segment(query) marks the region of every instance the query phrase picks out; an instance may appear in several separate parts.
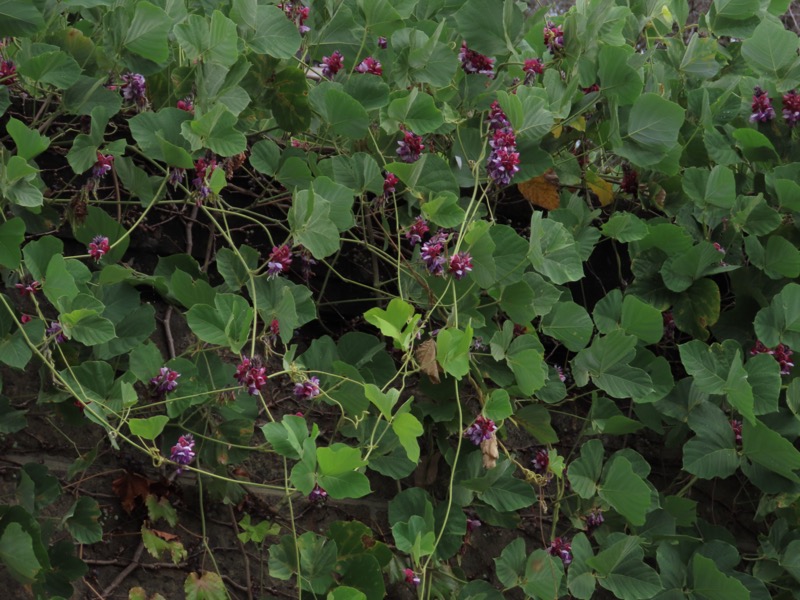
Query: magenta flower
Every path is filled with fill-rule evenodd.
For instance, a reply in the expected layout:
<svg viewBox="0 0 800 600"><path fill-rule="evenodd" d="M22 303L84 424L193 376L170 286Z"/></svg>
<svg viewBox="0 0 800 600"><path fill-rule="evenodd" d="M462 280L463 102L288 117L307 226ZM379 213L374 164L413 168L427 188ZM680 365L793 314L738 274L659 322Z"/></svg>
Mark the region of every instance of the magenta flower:
<svg viewBox="0 0 800 600"><path fill-rule="evenodd" d="M266 370L257 359L251 359L243 355L241 363L238 365L234 376L241 385L247 388L250 395L258 395L260 391L267 383L267 379L265 374Z"/></svg>
<svg viewBox="0 0 800 600"><path fill-rule="evenodd" d="M412 246L414 246L422 241L422 236L429 232L429 227L425 219L420 216L417 216L406 232L405 236L410 242Z"/></svg>
<svg viewBox="0 0 800 600"><path fill-rule="evenodd" d="M558 55L563 51L564 45L564 33L560 26L558 26L551 22L547 22L543 32L544 43L552 55Z"/></svg>
<svg viewBox="0 0 800 600"><path fill-rule="evenodd" d="M489 440L493 437L497 427L491 419L488 419L482 415L479 415L473 424L468 427L464 432L464 437L468 438L474 445L479 446L483 440Z"/></svg>
<svg viewBox="0 0 800 600"><path fill-rule="evenodd" d="M730 420L730 425L735 437L735 441L737 445L741 445L742 441L742 421L737 419Z"/></svg>
<svg viewBox="0 0 800 600"><path fill-rule="evenodd" d="M312 376L306 381L294 384L294 395L300 399L304 399L308 400L318 396L321 392L319 384L320 382L318 377Z"/></svg>
<svg viewBox="0 0 800 600"><path fill-rule="evenodd" d="M489 176L497 185L504 186L509 185L513 177L519 170L519 166L520 161L519 154L513 147L500 147L491 152L488 159L486 168Z"/></svg>
<svg viewBox="0 0 800 600"><path fill-rule="evenodd" d="M566 383L567 377L562 367L558 365L555 365L554 368L557 373L559 379L562 383Z"/></svg>
<svg viewBox="0 0 800 600"><path fill-rule="evenodd" d="M467 533L471 533L477 529L482 526L482 522L477 518L467 518L466 522L467 526Z"/></svg>
<svg viewBox="0 0 800 600"><path fill-rule="evenodd" d="M524 62L523 70L525 74L524 84L529 85L535 81L536 77L544 72L544 66L541 60L537 58L533 58L531 59L526 59Z"/></svg>
<svg viewBox="0 0 800 600"><path fill-rule="evenodd" d="M639 183L638 172L625 163L622 168L623 172L623 178L620 187L622 192L632 195L634 199L638 199Z"/></svg>
<svg viewBox="0 0 800 600"><path fill-rule="evenodd" d="M381 63L372 57L366 57L356 68L356 72L377 75L379 76L382 75L382 67Z"/></svg>
<svg viewBox="0 0 800 600"><path fill-rule="evenodd" d="M586 528L588 532L591 532L597 528L604 523L604 519L603 514L601 509L595 508L586 516Z"/></svg>
<svg viewBox="0 0 800 600"><path fill-rule="evenodd" d="M46 330L47 335L54 336L54 340L58 345L68 340L64 334L61 326L59 322L53 321L50 325Z"/></svg>
<svg viewBox="0 0 800 600"><path fill-rule="evenodd" d="M395 174L386 172L384 179L383 190L384 196L387 196L396 192L396 187L399 183L399 178Z"/></svg>
<svg viewBox="0 0 800 600"><path fill-rule="evenodd" d="M13 61L9 60L0 60L0 85L11 86L16 80L16 67Z"/></svg>
<svg viewBox="0 0 800 600"><path fill-rule="evenodd" d="M377 44L380 49L386 49L388 45L387 43L387 39L383 36L379 36L377 40Z"/></svg>
<svg viewBox="0 0 800 600"><path fill-rule="evenodd" d="M280 333L280 328L279 323L277 319L272 319L270 323L269 330L269 340L271 345L276 345L278 341Z"/></svg>
<svg viewBox="0 0 800 600"><path fill-rule="evenodd" d="M107 254L110 249L109 238L99 235L94 237L92 241L89 243L88 250L89 255L97 262L106 254Z"/></svg>
<svg viewBox="0 0 800 600"><path fill-rule="evenodd" d="M800 95L794 90L791 91L783 95L783 110L782 112L784 119L790 127L794 127L800 119Z"/></svg>
<svg viewBox="0 0 800 600"><path fill-rule="evenodd" d="M400 160L406 163L413 163L417 161L425 147L422 143L422 138L410 131L404 131L404 139L398 142L398 146L397 153Z"/></svg>
<svg viewBox="0 0 800 600"><path fill-rule="evenodd" d="M310 493L308 497L309 501L313 503L320 503L325 501L328 497L328 493L316 483L315 486Z"/></svg>
<svg viewBox="0 0 800 600"><path fill-rule="evenodd" d="M532 470L536 473L540 475L544 475L548 471L549 465L549 454L547 449L539 449L532 461Z"/></svg>
<svg viewBox="0 0 800 600"><path fill-rule="evenodd" d="M411 584L415 586L419 586L421 582L420 578L416 575L412 569L406 568L404 571L405 578L405 582Z"/></svg>
<svg viewBox="0 0 800 600"><path fill-rule="evenodd" d="M329 56L324 56L322 61L324 66L322 72L324 77L331 78L337 74L343 67L343 56L337 49Z"/></svg>
<svg viewBox="0 0 800 600"><path fill-rule="evenodd" d="M181 375L177 372L172 370L165 366L160 369L160 370L158 375L150 380L150 384L154 387L153 396L162 397L177 388L178 384L177 380Z"/></svg>
<svg viewBox="0 0 800 600"><path fill-rule="evenodd" d="M126 73L121 76L123 83L121 87L122 94L124 99L135 103L138 107L142 107L147 104L145 79L143 75L136 73Z"/></svg>
<svg viewBox="0 0 800 600"><path fill-rule="evenodd" d="M272 278L288 271L292 261L292 253L290 247L285 244L280 246L274 246L268 260L268 278Z"/></svg>
<svg viewBox="0 0 800 600"><path fill-rule="evenodd" d="M297 27L300 34L303 35L310 31L310 27L303 24L308 18L311 10L298 2L296 3L286 2L278 5L277 6L282 9L286 15Z"/></svg>
<svg viewBox="0 0 800 600"><path fill-rule="evenodd" d="M422 245L420 256L429 272L433 275L438 276L443 274L445 262L445 245L447 241L447 233L440 231L430 238L427 242Z"/></svg>
<svg viewBox="0 0 800 600"><path fill-rule="evenodd" d="M176 105L178 109L194 114L194 107L192 98L188 96L178 101Z"/></svg>
<svg viewBox="0 0 800 600"><path fill-rule="evenodd" d="M472 263L470 253L461 251L451 256L449 266L449 271L455 278L460 280L468 273L472 271Z"/></svg>
<svg viewBox="0 0 800 600"><path fill-rule="evenodd" d="M494 77L493 67L495 60L489 57L472 50L468 49L466 41L462 41L461 48L459 54L459 58L462 64L462 69L468 74L472 74L479 73L490 77Z"/></svg>
<svg viewBox="0 0 800 600"><path fill-rule="evenodd" d="M216 159L212 157L211 159L203 158L198 159L195 163L195 178L191 181L197 191L198 195L201 199L205 199L211 194L211 190L207 183L208 180L213 172L217 167L217 163Z"/></svg>
<svg viewBox="0 0 800 600"><path fill-rule="evenodd" d="M568 541L560 537L556 537L547 549L548 553L561 559L565 567L569 565L572 562L571 545Z"/></svg>
<svg viewBox="0 0 800 600"><path fill-rule="evenodd" d="M794 352L787 346L781 343L776 348L772 349L767 348L761 341L757 341L755 346L750 351L750 355L764 354L768 354L773 356L780 366L780 373L783 375L789 375L794 364L790 359Z"/></svg>
<svg viewBox="0 0 800 600"><path fill-rule="evenodd" d="M759 86L755 86L751 108L752 113L750 117L750 122L760 122L764 123L773 120L775 117L775 111L771 104L771 100L765 91Z"/></svg>
<svg viewBox="0 0 800 600"><path fill-rule="evenodd" d="M14 286L20 293L23 297L30 296L35 294L41 290L41 285L38 281L34 280L29 284L18 283Z"/></svg>
<svg viewBox="0 0 800 600"><path fill-rule="evenodd" d="M184 434L186 435L180 436L176 444L171 449L171 454L170 459L180 465L187 465L191 463L195 456L194 448L195 442L191 434ZM178 475L183 471L180 467L177 470Z"/></svg>
<svg viewBox="0 0 800 600"><path fill-rule="evenodd" d="M502 129L511 128L511 125L507 118L498 101L494 101L491 105L488 121L490 129L494 131Z"/></svg>
<svg viewBox="0 0 800 600"><path fill-rule="evenodd" d="M92 177L99 180L112 170L112 164L114 160L114 155L104 155L97 151L97 159L92 171Z"/></svg>

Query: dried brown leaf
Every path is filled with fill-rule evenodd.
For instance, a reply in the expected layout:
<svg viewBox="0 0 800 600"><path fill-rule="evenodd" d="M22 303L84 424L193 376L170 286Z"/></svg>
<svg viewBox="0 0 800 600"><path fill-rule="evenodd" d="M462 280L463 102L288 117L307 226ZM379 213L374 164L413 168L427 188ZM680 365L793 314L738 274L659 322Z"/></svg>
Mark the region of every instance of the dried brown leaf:
<svg viewBox="0 0 800 600"><path fill-rule="evenodd" d="M138 474L127 472L112 482L112 489L115 494L120 497L122 508L130 515L136 504L136 499L140 498L143 502L150 493L150 487L153 482Z"/></svg>
<svg viewBox="0 0 800 600"><path fill-rule="evenodd" d="M420 344L416 349L415 356L422 372L428 375L432 383L436 384L440 383L439 366L436 360L436 341L432 338Z"/></svg>
<svg viewBox="0 0 800 600"><path fill-rule="evenodd" d="M560 203L559 194L559 178L552 168L539 176L518 184L518 188L522 195L532 204L538 207L548 210L553 210L559 208Z"/></svg>
<svg viewBox="0 0 800 600"><path fill-rule="evenodd" d="M493 435L490 439L482 441L480 446L483 456L483 464L484 468L489 469L496 467L497 460L499 457L498 444L496 439Z"/></svg>

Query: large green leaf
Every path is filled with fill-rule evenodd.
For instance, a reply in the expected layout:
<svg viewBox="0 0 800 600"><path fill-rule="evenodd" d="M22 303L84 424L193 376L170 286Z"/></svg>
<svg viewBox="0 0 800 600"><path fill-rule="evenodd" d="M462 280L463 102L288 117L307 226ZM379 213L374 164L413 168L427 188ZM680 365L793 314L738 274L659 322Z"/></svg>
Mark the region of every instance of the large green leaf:
<svg viewBox="0 0 800 600"><path fill-rule="evenodd" d="M558 598L565 567L560 559L550 555L546 550L538 549L529 556L525 572L525 580L522 586L525 593L535 598Z"/></svg>
<svg viewBox="0 0 800 600"><path fill-rule="evenodd" d="M623 536L619 540L587 561L588 565L595 569L598 583L622 600L641 600L653 598L662 590L661 582L657 572L643 561L644 554L637 537Z"/></svg>
<svg viewBox="0 0 800 600"><path fill-rule="evenodd" d="M573 489L581 498L588 499L592 498L597 492L597 483L601 475L604 456L604 448L601 441L594 439L584 443L581 448L580 458L571 462L568 471L568 478Z"/></svg>
<svg viewBox="0 0 800 600"><path fill-rule="evenodd" d="M0 225L0 266L9 269L17 269L20 265L22 255L21 250L25 235L25 223L20 217L15 217L5 222Z"/></svg>
<svg viewBox="0 0 800 600"><path fill-rule="evenodd" d="M779 77L796 61L799 41L796 33L788 30L778 21L765 19L756 28L752 35L742 43L742 55L750 67L757 73L769 74L773 77Z"/></svg>
<svg viewBox="0 0 800 600"><path fill-rule="evenodd" d="M296 27L283 13L277 6L258 5L256 11L256 19L254 33L246 38L247 43L253 51L259 54L266 54L275 58L290 59L296 54L300 46L301 39Z"/></svg>
<svg viewBox="0 0 800 600"><path fill-rule="evenodd" d="M123 44L127 50L142 57L157 63L165 62L169 56L168 37L173 21L165 11L147 1L143 0L136 4L133 18L127 30Z"/></svg>
<svg viewBox="0 0 800 600"><path fill-rule="evenodd" d="M800 348L800 285L793 283L788 283L778 294L774 296L769 306L761 309L755 317L754 326L757 337L768 347L775 347L781 342L792 348Z"/></svg>
<svg viewBox="0 0 800 600"><path fill-rule="evenodd" d="M26 0L0 0L0 36L5 37L19 37L33 35L45 25L43 18L36 5Z"/></svg>
<svg viewBox="0 0 800 600"><path fill-rule="evenodd" d="M599 496L630 522L634 525L643 525L650 505L650 489L643 479L634 471L629 461L622 456L615 456L611 460L602 481L599 486Z"/></svg>
<svg viewBox="0 0 800 600"><path fill-rule="evenodd" d="M544 218L542 212L536 210L532 216L531 223L530 242L528 257L535 270L549 278L554 284L561 284L571 281L577 281L583 277L583 265L579 252L578 246L573 236L564 225L550 218Z"/></svg>
<svg viewBox="0 0 800 600"><path fill-rule="evenodd" d="M458 26L458 31L467 43L469 48L488 55L506 54L514 51L516 41L521 32L524 19L519 7L510 0L505 0L502 7L496 6L491 10L487 10L485 3L480 0L468 0L456 14L455 19Z"/></svg>
<svg viewBox="0 0 800 600"><path fill-rule="evenodd" d="M330 218L331 208L331 203L313 191L304 190L296 192L290 209L287 218L295 242L304 246L317 259L322 259L336 252L339 248L339 232L335 224Z"/></svg>
<svg viewBox="0 0 800 600"><path fill-rule="evenodd" d="M742 431L742 449L744 456L767 469L795 482L800 482L800 478L796 473L800 466L800 453L789 440L760 421L756 420L754 424L744 421Z"/></svg>
<svg viewBox="0 0 800 600"><path fill-rule="evenodd" d="M716 406L708 402L704 402L691 411L688 422L689 426L697 435L686 442L683 448L683 468L688 472L702 479L725 478L733 474L739 465L739 459L735 445L734 434L727 416Z"/></svg>
<svg viewBox="0 0 800 600"><path fill-rule="evenodd" d="M749 600L751 596L747 588L739 581L733 577L726 575L720 571L714 561L699 554L695 554L692 560L692 569L693 581L692 592L699 598L707 600Z"/></svg>

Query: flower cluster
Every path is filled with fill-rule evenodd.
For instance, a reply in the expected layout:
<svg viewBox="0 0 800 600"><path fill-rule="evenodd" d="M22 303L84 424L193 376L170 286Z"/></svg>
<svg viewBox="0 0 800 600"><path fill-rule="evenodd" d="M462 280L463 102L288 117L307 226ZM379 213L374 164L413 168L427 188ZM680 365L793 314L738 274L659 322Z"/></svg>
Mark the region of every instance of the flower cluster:
<svg viewBox="0 0 800 600"><path fill-rule="evenodd" d="M303 382L296 383L294 387L294 395L300 399L304 399L308 400L320 395L320 382L318 377L313 376Z"/></svg>
<svg viewBox="0 0 800 600"><path fill-rule="evenodd" d="M110 246L108 237L99 235L94 237L92 241L89 243L88 250L89 255L98 263L102 257L109 252Z"/></svg>
<svg viewBox="0 0 800 600"><path fill-rule="evenodd" d="M783 108L782 113L785 120L790 127L794 127L800 120L800 95L794 90L792 90L782 96Z"/></svg>
<svg viewBox="0 0 800 600"><path fill-rule="evenodd" d="M547 449L542 449L538 450L532 461L532 470L539 475L543 475L548 472L549 464L549 454Z"/></svg>
<svg viewBox="0 0 800 600"><path fill-rule="evenodd" d="M298 2L296 3L287 2L276 5L283 10L285 14L291 21L295 23L301 36L309 32L311 28L304 24L308 18L310 13L310 9Z"/></svg>
<svg viewBox="0 0 800 600"><path fill-rule="evenodd" d="M380 76L382 73L382 66L380 62L371 56L366 58L356 67L356 71L360 73L371 74Z"/></svg>
<svg viewBox="0 0 800 600"><path fill-rule="evenodd" d="M543 35L544 43L552 55L558 55L563 51L564 45L564 33L560 26L555 25L553 22L548 21L543 31Z"/></svg>
<svg viewBox="0 0 800 600"><path fill-rule="evenodd" d="M495 59L489 57L472 50L468 49L466 41L462 41L461 50L460 48L459 56L464 72L468 74L473 74L477 73L489 76L494 78L494 73L493 68Z"/></svg>
<svg viewBox="0 0 800 600"><path fill-rule="evenodd" d="M524 84L529 85L535 81L537 75L544 73L544 66L542 61L536 57L531 59L526 59L524 62L523 70L525 74Z"/></svg>
<svg viewBox="0 0 800 600"><path fill-rule="evenodd" d="M759 86L755 86L751 108L752 113L750 117L750 122L760 122L764 123L775 119L775 111L771 104L771 100L765 91Z"/></svg>
<svg viewBox="0 0 800 600"><path fill-rule="evenodd" d="M41 285L38 281L34 280L29 284L18 283L14 286L20 293L23 297L30 296L35 294L41 290Z"/></svg>
<svg viewBox="0 0 800 600"><path fill-rule="evenodd" d="M438 276L443 274L445 261L445 246L447 242L448 233L440 230L430 238L427 242L422 245L420 256L424 263L430 274Z"/></svg>
<svg viewBox="0 0 800 600"><path fill-rule="evenodd" d="M735 437L735 441L737 445L742 445L742 421L737 419L730 420L730 425Z"/></svg>
<svg viewBox="0 0 800 600"><path fill-rule="evenodd" d="M383 192L385 197L396 192L396 187L399 182L399 178L395 174L387 172L384 177Z"/></svg>
<svg viewBox="0 0 800 600"><path fill-rule="evenodd" d="M194 110L193 99L189 96L177 101L176 107L181 110L194 114Z"/></svg>
<svg viewBox="0 0 800 600"><path fill-rule="evenodd" d="M322 73L324 77L331 78L337 74L343 67L343 55L337 49L329 56L324 56L322 61L323 65Z"/></svg>
<svg viewBox="0 0 800 600"><path fill-rule="evenodd" d="M16 80L16 67L12 60L0 60L0 84L8 86L12 85Z"/></svg>
<svg viewBox="0 0 800 600"><path fill-rule="evenodd" d="M143 75L136 73L126 73L121 76L123 83L121 87L122 94L124 99L135 103L137 107L142 108L147 104L145 79Z"/></svg>
<svg viewBox="0 0 800 600"><path fill-rule="evenodd" d="M470 254L467 252L462 251L451 256L449 266L449 272L457 279L461 279L468 273L472 271L472 260Z"/></svg>
<svg viewBox="0 0 800 600"><path fill-rule="evenodd" d="M464 437L468 438L474 445L479 446L483 440L489 440L493 437L497 427L495 423L490 419L488 419L482 415L479 415L473 424L468 427L464 432Z"/></svg>
<svg viewBox="0 0 800 600"><path fill-rule="evenodd" d="M411 584L415 586L419 586L421 582L420 578L416 575L412 569L406 568L404 571L405 578L405 582Z"/></svg>
<svg viewBox="0 0 800 600"><path fill-rule="evenodd" d="M211 190L207 182L213 172L217 167L217 163L216 159L212 157L211 159L203 158L198 159L195 163L195 178L191 181L197 191L200 199L205 199L211 194Z"/></svg>
<svg viewBox="0 0 800 600"><path fill-rule="evenodd" d="M58 344L65 342L67 339L63 332L62 327L59 322L53 321L50 325L46 330L47 335L54 336L54 341Z"/></svg>
<svg viewBox="0 0 800 600"><path fill-rule="evenodd" d="M561 559L565 567L569 565L572 561L571 544L566 540L560 537L556 537L547 549L548 553Z"/></svg>
<svg viewBox="0 0 800 600"><path fill-rule="evenodd" d="M320 503L325 501L328 497L328 493L316 483L315 486L310 493L308 497L309 501L313 503Z"/></svg>
<svg viewBox="0 0 800 600"><path fill-rule="evenodd" d="M586 517L586 528L588 532L591 532L597 528L604 523L604 519L603 514L601 509L594 508Z"/></svg>
<svg viewBox="0 0 800 600"><path fill-rule="evenodd" d="M273 346L277 344L279 338L280 332L280 328L278 319L272 319L269 326L269 343Z"/></svg>
<svg viewBox="0 0 800 600"><path fill-rule="evenodd" d="M187 465L191 463L195 456L194 448L195 442L191 434L184 434L186 435L180 436L176 444L171 449L171 454L170 459L180 465ZM182 470L179 466L177 473L180 474Z"/></svg>
<svg viewBox="0 0 800 600"><path fill-rule="evenodd" d="M498 185L505 186L509 185L513 177L519 170L519 154L516 150L516 142L514 133L508 120L496 100L491 106L489 118L489 125L493 132L493 136L489 143L492 149L487 161L486 169L489 176Z"/></svg>
<svg viewBox="0 0 800 600"><path fill-rule="evenodd" d="M103 155L98 150L96 163L94 165L92 171L92 177L95 179L101 179L108 173L111 171L114 159L114 155Z"/></svg>
<svg viewBox="0 0 800 600"><path fill-rule="evenodd" d="M750 350L750 354L754 356L758 354L768 354L773 356L780 366L780 371L781 375L789 375L794 364L790 359L794 352L787 346L781 343L773 349L767 348L761 341L757 341L755 346Z"/></svg>
<svg viewBox="0 0 800 600"><path fill-rule="evenodd" d="M243 356L241 362L238 366L234 376L241 385L247 388L250 395L257 395L267 382L266 373L266 368L260 365L260 363L257 359L253 359Z"/></svg>
<svg viewBox="0 0 800 600"><path fill-rule="evenodd" d="M274 246L268 260L268 278L273 278L284 273L288 272L292 261L292 253L291 248L285 244L280 246Z"/></svg>
<svg viewBox="0 0 800 600"><path fill-rule="evenodd" d="M638 199L639 186L638 172L632 168L627 163L622 165L623 177L620 188L623 192L632 195L634 199Z"/></svg>
<svg viewBox="0 0 800 600"><path fill-rule="evenodd" d="M185 177L185 168L173 167L169 171L169 183L173 188L177 188L178 185L182 183Z"/></svg>
<svg viewBox="0 0 800 600"><path fill-rule="evenodd" d="M422 237L429 232L429 227L426 220L421 216L417 216L412 224L408 228L405 234L406 239L410 241L411 245L414 246L422 241Z"/></svg>
<svg viewBox="0 0 800 600"><path fill-rule="evenodd" d="M422 137L417 135L410 131L404 131L404 136L403 140L398 141L397 155L402 162L409 163L414 163L420 158L421 154L425 147L422 141Z"/></svg>
<svg viewBox="0 0 800 600"><path fill-rule="evenodd" d="M177 379L181 376L178 372L172 370L165 366L160 369L160 370L158 375L150 380L150 383L153 387L153 395L157 397L162 397L176 389L178 385Z"/></svg>

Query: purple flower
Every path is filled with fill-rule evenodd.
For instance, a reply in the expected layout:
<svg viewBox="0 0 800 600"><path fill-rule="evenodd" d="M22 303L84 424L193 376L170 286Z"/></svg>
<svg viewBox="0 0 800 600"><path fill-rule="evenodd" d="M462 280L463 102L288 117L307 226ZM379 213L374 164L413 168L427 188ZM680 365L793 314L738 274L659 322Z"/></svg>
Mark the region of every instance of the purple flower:
<svg viewBox="0 0 800 600"><path fill-rule="evenodd" d="M185 169L181 168L173 167L169 171L169 183L173 188L177 188L178 185L182 183L185 177Z"/></svg>
<svg viewBox="0 0 800 600"><path fill-rule="evenodd" d="M181 375L177 372L169 369L168 367L164 366L160 370L158 375L150 380L151 385L154 386L153 392L155 396L162 397L177 388L178 384L177 380Z"/></svg>
<svg viewBox="0 0 800 600"><path fill-rule="evenodd" d="M479 519L475 518L467 518L466 522L467 528L467 533L471 533L480 527L481 527L482 523Z"/></svg>
<svg viewBox="0 0 800 600"><path fill-rule="evenodd" d="M535 81L537 75L544 73L544 66L541 60L537 58L533 58L531 59L526 59L524 62L523 70L525 74L524 84L529 85Z"/></svg>
<svg viewBox="0 0 800 600"><path fill-rule="evenodd" d="M194 114L194 108L193 101L191 97L186 97L178 101L176 105L178 109Z"/></svg>
<svg viewBox="0 0 800 600"><path fill-rule="evenodd" d="M292 261L292 253L290 247L285 244L280 246L274 246L268 260L268 278L272 278L288 271Z"/></svg>
<svg viewBox="0 0 800 600"><path fill-rule="evenodd" d="M328 497L328 493L316 483L315 486L308 496L309 501L313 503L320 503L325 501Z"/></svg>
<svg viewBox="0 0 800 600"><path fill-rule="evenodd" d="M586 517L586 528L588 532L591 532L597 528L604 523L604 518L601 509L594 508Z"/></svg>
<svg viewBox="0 0 800 600"><path fill-rule="evenodd" d="M800 119L800 95L794 90L791 91L783 95L783 109L782 113L785 120L790 127L794 127Z"/></svg>
<svg viewBox="0 0 800 600"><path fill-rule="evenodd" d="M377 44L379 48L384 49L386 49L388 45L387 43L387 39L383 36L379 36L377 40Z"/></svg>
<svg viewBox="0 0 800 600"><path fill-rule="evenodd" d="M142 107L147 104L145 79L143 75L136 73L127 73L120 76L124 83L121 87L123 99L134 102L138 107Z"/></svg>
<svg viewBox="0 0 800 600"><path fill-rule="evenodd" d="M99 179L103 177L111 170L114 159L114 155L104 155L97 151L97 159L92 171L92 178Z"/></svg>
<svg viewBox="0 0 800 600"><path fill-rule="evenodd" d="M29 284L18 283L14 286L20 293L23 297L30 296L35 294L41 290L41 285L38 281L34 280Z"/></svg>
<svg viewBox="0 0 800 600"><path fill-rule="evenodd" d="M462 278L468 273L472 271L472 263L470 253L461 251L450 257L449 271L455 278L460 280Z"/></svg>
<svg viewBox="0 0 800 600"><path fill-rule="evenodd" d="M259 361L255 359L250 359L243 355L241 363L238 365L234 376L241 385L247 388L250 395L258 395L261 389L266 385L267 381L265 374L266 370L265 367L261 366Z"/></svg>
<svg viewBox="0 0 800 600"><path fill-rule="evenodd" d="M93 238L88 247L88 253L97 263L110 249L109 240L107 237L98 235Z"/></svg>
<svg viewBox="0 0 800 600"><path fill-rule="evenodd" d="M16 80L16 67L13 61L9 60L0 60L0 85L11 86Z"/></svg>
<svg viewBox="0 0 800 600"><path fill-rule="evenodd" d="M396 187L399 182L399 178L395 174L386 172L388 173L385 174L383 188L384 196L387 196L396 192Z"/></svg>
<svg viewBox="0 0 800 600"><path fill-rule="evenodd" d="M551 543L547 550L552 556L560 557L565 567L569 565L572 562L571 545L568 541L560 537L556 537Z"/></svg>
<svg viewBox="0 0 800 600"><path fill-rule="evenodd" d="M420 578L416 575L412 569L406 568L404 571L405 578L405 582L411 584L415 586L419 586L421 582Z"/></svg>
<svg viewBox="0 0 800 600"><path fill-rule="evenodd" d="M532 470L536 473L540 475L544 475L548 471L549 465L549 454L547 449L539 449L532 461Z"/></svg>
<svg viewBox="0 0 800 600"><path fill-rule="evenodd" d="M726 249L717 242L714 242L713 245L716 250L720 253L724 255L726 254Z"/></svg>
<svg viewBox="0 0 800 600"><path fill-rule="evenodd" d="M310 31L310 27L303 24L308 19L310 12L309 7L305 7L300 3L294 3L286 2L278 5L278 8L282 8L287 17L296 24L297 27L300 34L303 35Z"/></svg>
<svg viewBox="0 0 800 600"><path fill-rule="evenodd" d="M427 242L422 245L420 256L429 272L433 275L442 275L444 271L445 259L444 253L447 236L445 232L440 231L429 239Z"/></svg>
<svg viewBox="0 0 800 600"><path fill-rule="evenodd" d="M207 183L207 181L217 167L217 163L216 159L212 157L211 159L203 158L198 159L195 163L195 178L191 181L196 190L200 199L205 199L211 194L211 190Z"/></svg>
<svg viewBox="0 0 800 600"><path fill-rule="evenodd" d="M771 104L771 100L767 94L768 93L759 86L755 86L751 108L752 113L750 117L750 122L760 122L764 123L773 120L775 117L775 111Z"/></svg>
<svg viewBox="0 0 800 600"><path fill-rule="evenodd" d="M479 446L483 440L490 440L493 436L497 428L494 422L490 419L485 418L483 415L479 415L473 424L468 427L464 432L464 437L467 437L474 445Z"/></svg>
<svg viewBox="0 0 800 600"><path fill-rule="evenodd" d="M67 337L63 333L62 327L59 322L53 321L50 325L46 330L46 333L50 336L55 336L54 341L58 344L62 343L67 341Z"/></svg>
<svg viewBox="0 0 800 600"><path fill-rule="evenodd" d="M735 436L735 441L737 445L742 445L742 420L732 419L730 423L731 428Z"/></svg>
<svg viewBox="0 0 800 600"><path fill-rule="evenodd" d="M381 63L372 57L366 57L356 68L356 72L377 75L379 76L382 75L382 67Z"/></svg>
<svg viewBox="0 0 800 600"><path fill-rule="evenodd" d="M507 118L498 101L494 101L491 105L488 121L490 129L494 131L501 129L511 128L511 125Z"/></svg>
<svg viewBox="0 0 800 600"><path fill-rule="evenodd" d="M337 49L329 56L324 56L322 61L324 66L322 72L324 77L331 78L337 74L343 67L343 56Z"/></svg>
<svg viewBox="0 0 800 600"><path fill-rule="evenodd" d="M272 319L269 328L270 328L269 339L271 345L276 345L278 341L280 333L280 328L279 323L277 319Z"/></svg>
<svg viewBox="0 0 800 600"><path fill-rule="evenodd" d="M543 36L544 42L552 55L557 55L562 52L564 45L564 33L560 26L558 26L553 23L548 21L543 31Z"/></svg>
<svg viewBox="0 0 800 600"><path fill-rule="evenodd" d="M191 434L184 434L186 435L180 436L176 444L172 447L170 459L180 465L187 465L191 463L195 456L194 448L195 442ZM180 474L182 470L179 466L176 473Z"/></svg>
<svg viewBox="0 0 800 600"><path fill-rule="evenodd" d="M555 365L554 368L557 373L559 379L562 383L566 383L567 377L562 367L558 365Z"/></svg>
<svg viewBox="0 0 800 600"><path fill-rule="evenodd" d="M758 354L768 354L773 356L780 366L780 373L783 375L789 375L794 364L790 359L794 352L787 346L781 343L776 348L772 349L767 348L761 341L757 341L755 346L750 350L750 354L754 356Z"/></svg>
<svg viewBox="0 0 800 600"><path fill-rule="evenodd" d="M461 49L459 53L459 58L462 64L462 69L468 74L473 74L477 73L493 77L494 75L493 67L495 60L489 57L468 49L466 41L462 41Z"/></svg>
<svg viewBox="0 0 800 600"><path fill-rule="evenodd" d="M422 143L422 138L410 131L404 131L404 139L398 142L398 146L397 153L400 160L407 163L413 163L417 161L425 147Z"/></svg>
<svg viewBox="0 0 800 600"><path fill-rule="evenodd" d="M295 396L301 399L312 399L320 394L319 377L313 376L306 381L295 384L294 391Z"/></svg>
<svg viewBox="0 0 800 600"><path fill-rule="evenodd" d="M417 216L414 221L409 227L405 234L406 239L410 241L411 245L414 246L422 241L422 236L429 232L429 227L425 219L420 216Z"/></svg>
<svg viewBox="0 0 800 600"><path fill-rule="evenodd" d="M486 167L488 175L497 185L504 186L509 185L513 177L519 170L519 153L508 147L501 147L492 151L489 156Z"/></svg>

